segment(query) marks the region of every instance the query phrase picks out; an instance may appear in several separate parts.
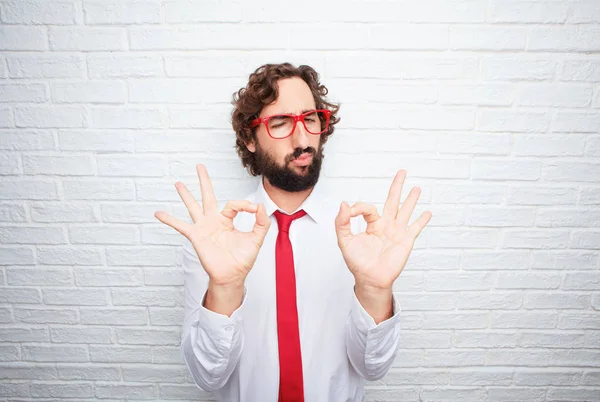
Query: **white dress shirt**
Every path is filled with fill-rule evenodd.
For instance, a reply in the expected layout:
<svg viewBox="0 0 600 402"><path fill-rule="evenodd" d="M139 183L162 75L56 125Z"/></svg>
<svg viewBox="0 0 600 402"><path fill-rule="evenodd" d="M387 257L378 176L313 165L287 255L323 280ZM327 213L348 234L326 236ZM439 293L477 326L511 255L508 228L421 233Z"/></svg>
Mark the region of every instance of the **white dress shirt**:
<svg viewBox="0 0 600 402"><path fill-rule="evenodd" d="M373 319L363 308L354 293L354 278L345 263L337 241L334 221L338 213L340 203L332 201L324 195L322 185L318 184L298 210L305 209L307 215L292 222L289 233L294 259L305 402L364 401L363 379L374 380L382 378L393 363L399 343L399 319L400 305L394 295L392 317L376 325ZM219 401L277 402L279 386L279 366L276 303L275 246L278 229L274 211L279 209L266 193L261 179L257 191L245 198L256 204L263 203L272 223L253 267L246 278L242 305L229 317L211 311L202 306L208 283L208 278L190 242L186 240L183 251L185 314L182 333L181 351L185 362L196 384L205 391L213 391ZM234 220L234 226L240 231L251 231L255 221L255 215L241 212ZM354 234L364 228L363 217L351 220Z"/></svg>

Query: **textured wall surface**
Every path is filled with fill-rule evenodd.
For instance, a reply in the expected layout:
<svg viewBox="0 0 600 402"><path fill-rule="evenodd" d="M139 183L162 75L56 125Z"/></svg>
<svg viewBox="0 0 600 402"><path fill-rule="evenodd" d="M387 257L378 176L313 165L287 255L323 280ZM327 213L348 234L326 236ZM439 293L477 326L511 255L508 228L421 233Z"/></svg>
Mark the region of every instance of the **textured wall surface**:
<svg viewBox="0 0 600 402"><path fill-rule="evenodd" d="M295 2L44 0L1 0L0 15L0 400L211 400L191 382L178 352L182 311L181 236L152 217L159 208L183 218L187 214L172 184L181 179L199 195L194 164L206 163L220 201L244 197L257 183L244 172L234 150L230 118L232 93L245 84L248 74L263 63L288 61L315 66L330 91L330 100L341 102L341 123L326 147L323 177L332 191L350 202L359 200L382 205L396 169L408 169L408 186L419 185L423 191L417 214L426 209L434 213L395 286L402 305L403 342L394 366L384 380L367 384L369 401L600 401L600 0L460 0Z"/></svg>

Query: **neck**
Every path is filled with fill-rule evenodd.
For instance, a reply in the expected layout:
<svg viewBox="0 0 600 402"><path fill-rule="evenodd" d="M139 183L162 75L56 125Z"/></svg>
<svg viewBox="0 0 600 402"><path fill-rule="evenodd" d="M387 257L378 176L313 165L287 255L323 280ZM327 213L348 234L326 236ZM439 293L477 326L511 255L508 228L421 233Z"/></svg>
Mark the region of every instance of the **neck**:
<svg viewBox="0 0 600 402"><path fill-rule="evenodd" d="M290 215L306 200L315 187L299 192L287 192L270 184L266 178L262 177L264 187L266 192L274 203L281 209Z"/></svg>

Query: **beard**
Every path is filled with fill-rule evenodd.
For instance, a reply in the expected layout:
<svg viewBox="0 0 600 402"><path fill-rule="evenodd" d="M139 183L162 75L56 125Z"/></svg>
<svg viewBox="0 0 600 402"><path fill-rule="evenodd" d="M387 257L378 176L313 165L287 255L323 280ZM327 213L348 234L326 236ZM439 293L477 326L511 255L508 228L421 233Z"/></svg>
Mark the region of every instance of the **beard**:
<svg viewBox="0 0 600 402"><path fill-rule="evenodd" d="M255 154L257 170L268 180L270 184L282 190L289 192L298 192L313 188L316 184L319 178L323 157L323 143L320 143L318 151L312 147L304 149L296 148L292 154L286 156L283 166L279 165L276 160L263 149L260 146L257 141ZM308 166L300 167L302 174L298 174L289 166L290 162L296 159L303 154L308 154L312 155L312 161Z"/></svg>

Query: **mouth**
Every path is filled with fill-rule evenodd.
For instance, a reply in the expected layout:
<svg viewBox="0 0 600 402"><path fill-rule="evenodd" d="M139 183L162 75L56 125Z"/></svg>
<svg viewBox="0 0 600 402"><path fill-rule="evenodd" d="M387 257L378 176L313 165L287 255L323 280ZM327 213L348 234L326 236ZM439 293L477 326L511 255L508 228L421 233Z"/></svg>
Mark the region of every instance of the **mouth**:
<svg viewBox="0 0 600 402"><path fill-rule="evenodd" d="M304 153L297 158L292 161L296 166L301 166L299 167L307 166L311 163L313 158L312 154L308 153Z"/></svg>

